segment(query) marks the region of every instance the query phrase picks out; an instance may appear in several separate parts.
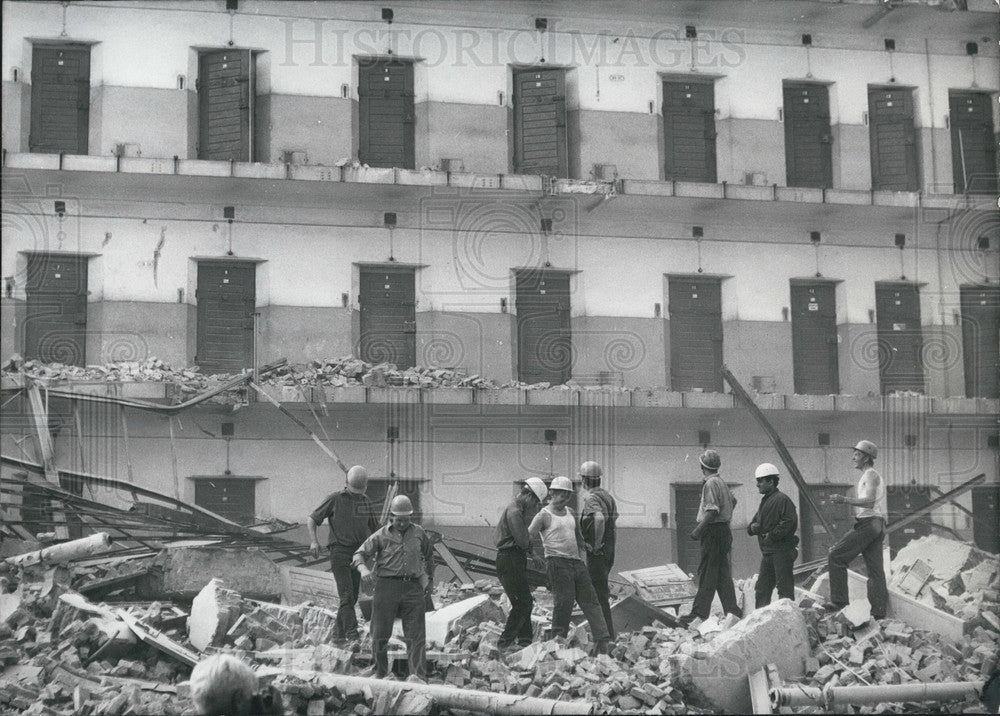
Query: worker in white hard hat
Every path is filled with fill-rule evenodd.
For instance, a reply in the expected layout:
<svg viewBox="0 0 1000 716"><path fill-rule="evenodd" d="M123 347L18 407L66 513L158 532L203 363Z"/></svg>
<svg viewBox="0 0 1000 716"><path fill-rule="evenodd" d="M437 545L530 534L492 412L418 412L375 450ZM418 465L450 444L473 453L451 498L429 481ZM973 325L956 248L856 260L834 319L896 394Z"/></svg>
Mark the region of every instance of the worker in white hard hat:
<svg viewBox="0 0 1000 716"><path fill-rule="evenodd" d="M554 477L549 485L550 503L540 510L527 530L532 537L540 536L543 544L550 587L553 598L551 634L555 637L567 637L574 603L578 603L589 624L596 653L607 653L610 645L610 637L596 593L585 565L585 550L583 538L573 510L567 507L574 493L572 482L565 476Z"/></svg>
<svg viewBox="0 0 1000 716"><path fill-rule="evenodd" d="M703 481L702 494L696 519L697 523L689 537L700 541L700 559L697 573L698 585L690 613L681 620L688 623L696 619L707 619L710 615L712 605L716 592L725 612L742 618L742 611L737 604L730 560L732 537L730 523L736 499L729 487L720 476L721 458L717 450L707 449L698 457Z"/></svg>
<svg viewBox="0 0 1000 716"><path fill-rule="evenodd" d="M407 495L397 495L390 503L390 521L371 535L355 552L353 562L360 572L365 586L374 590L372 609L371 630L377 677L385 677L388 673L388 643L395 618L399 617L402 622L404 639L407 649L410 675L426 678L425 600L433 585L434 553L431 539L421 526L412 522L413 504Z"/></svg>
<svg viewBox="0 0 1000 716"><path fill-rule="evenodd" d="M280 691L268 685L259 691L257 677L247 663L230 654L212 654L197 663L192 670L190 680L190 696L197 716L277 716L284 713L284 706Z"/></svg>
<svg viewBox="0 0 1000 716"><path fill-rule="evenodd" d="M581 464L579 473L585 490L582 499L580 526L585 545L587 568L605 619L610 638L614 640L616 636L610 606L610 592L608 579L614 564L616 540L616 523L619 515L616 502L609 492L601 486L603 468L597 462L588 460Z"/></svg>
<svg viewBox="0 0 1000 716"><path fill-rule="evenodd" d="M869 440L862 440L854 447L851 459L855 469L862 473L854 497L836 494L831 498L834 503L851 505L854 509L855 521L854 528L840 539L830 550L828 558L830 589L830 602L826 604L827 608L840 610L849 603L847 568L851 561L859 555L863 557L867 572L867 595L873 619L882 619L886 617L888 604L888 594L885 574L883 552L887 514L886 483L873 466L878 454L877 446Z"/></svg>
<svg viewBox="0 0 1000 716"><path fill-rule="evenodd" d="M794 586L793 567L798 554L797 548L799 540L796 533L798 522L795 506L791 499L778 489L780 474L778 468L770 463L763 463L756 468L755 475L758 490L762 496L757 512L747 528L748 534L757 536L762 556L755 587L755 606L759 608L769 604L776 586L779 598L794 599Z"/></svg>
<svg viewBox="0 0 1000 716"><path fill-rule="evenodd" d="M528 533L528 527L547 497L548 489L543 480L537 477L530 477L525 480L518 494L504 509L495 528L495 541L497 550L496 567L498 578L512 605L503 631L498 641L498 648L504 649L516 643L520 646L527 646L533 639L531 615L534 604L527 572L528 557L533 554L532 541Z"/></svg>
<svg viewBox="0 0 1000 716"><path fill-rule="evenodd" d="M307 518L307 527L311 541L310 548L313 556L318 556L320 548L316 528L326 520L329 525L329 537L328 550L332 572L337 586L339 605L334 631L334 639L338 641L355 640L359 638L356 611L361 575L352 565L353 553L378 527L378 520L374 506L365 494L369 476L364 466L356 465L348 470L345 489L328 496Z"/></svg>

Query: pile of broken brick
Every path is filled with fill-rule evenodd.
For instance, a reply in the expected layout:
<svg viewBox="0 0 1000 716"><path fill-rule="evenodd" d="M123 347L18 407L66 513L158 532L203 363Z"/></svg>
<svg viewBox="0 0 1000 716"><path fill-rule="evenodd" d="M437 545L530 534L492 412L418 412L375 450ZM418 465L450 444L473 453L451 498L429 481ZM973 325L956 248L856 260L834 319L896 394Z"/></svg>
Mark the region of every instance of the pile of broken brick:
<svg viewBox="0 0 1000 716"><path fill-rule="evenodd" d="M539 604L533 617L540 638L528 647L500 652L496 644L504 618L505 600L495 583L482 580L471 586L439 585L433 598L440 608L428 614L428 683L450 688L547 699L602 713L671 713L750 712L748 675L769 666L789 685L897 684L983 679L995 669L1000 635L988 620L974 622L960 644L932 632L919 631L895 619L874 622L851 608L835 615L822 611L813 597L780 601L740 619L715 617L677 629L657 621L619 635L609 654L591 657L585 621L563 639L543 639L549 616ZM335 615L329 608L308 602L293 606L245 598L213 578L190 603L111 601L94 604L75 589L89 578L72 566L15 566L0 562L0 713L117 716L125 714L193 714L187 681L192 664L205 654L223 651L237 655L253 665L261 679L282 694L286 713L318 715L325 713L468 713L468 709L449 709L416 692L394 699L364 685L372 673L370 640L363 624L361 642L344 645L332 640ZM983 712L983 705L973 699L931 705L939 713ZM928 704L885 703L859 712L928 712ZM396 635L389 652L397 669L405 669L405 647ZM348 686L330 684L330 674L360 677ZM819 707L785 708L786 712L820 712ZM994 572L988 588L997 586Z"/></svg>
<svg viewBox="0 0 1000 716"><path fill-rule="evenodd" d="M501 382L476 374L467 374L458 369L430 366L399 369L397 365L386 362L373 364L351 356L310 361L306 364L282 365L269 371L259 379L261 384L274 386L333 387L361 386L368 387L463 388L494 390L505 388L538 389L553 387L547 382L530 384L514 380ZM177 384L182 393L200 392L233 378L234 374L204 374L197 365L176 370L158 358L152 357L142 361L123 361L83 367L54 362L48 363L36 360L24 360L19 356L14 356L2 365L2 372L8 375L23 375L51 384L64 382L165 382ZM594 388L570 381L560 387L568 390Z"/></svg>

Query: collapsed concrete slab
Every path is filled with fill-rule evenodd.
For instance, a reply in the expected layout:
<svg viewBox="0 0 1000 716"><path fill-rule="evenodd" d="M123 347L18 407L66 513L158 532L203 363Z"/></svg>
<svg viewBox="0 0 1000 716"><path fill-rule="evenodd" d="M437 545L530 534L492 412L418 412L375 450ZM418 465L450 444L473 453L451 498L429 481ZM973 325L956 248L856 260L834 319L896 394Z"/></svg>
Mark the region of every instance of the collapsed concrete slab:
<svg viewBox="0 0 1000 716"><path fill-rule="evenodd" d="M155 598L192 599L214 578L221 578L227 587L248 598L278 600L285 591L286 583L281 570L271 559L261 552L217 547L185 547L165 550L158 555L154 563L162 569L162 582L158 587L158 593L149 596Z"/></svg>
<svg viewBox="0 0 1000 716"><path fill-rule="evenodd" d="M429 645L443 646L448 640L449 636L466 627L489 621L503 623L505 619L502 609L488 595L482 594L449 605L435 611L426 614L426 637Z"/></svg>
<svg viewBox="0 0 1000 716"><path fill-rule="evenodd" d="M202 652L212 645L219 645L241 612L241 599L239 594L227 588L221 579L212 579L194 598L188 620L188 633L191 644Z"/></svg>
<svg viewBox="0 0 1000 716"><path fill-rule="evenodd" d="M797 606L789 599L782 599L754 612L731 628L700 647L694 655L680 654L673 658L674 681L685 693L691 703L732 713L749 713L752 706L748 675L762 669L769 664L774 664L783 677L793 678L804 674L805 661L811 655L805 618Z"/></svg>

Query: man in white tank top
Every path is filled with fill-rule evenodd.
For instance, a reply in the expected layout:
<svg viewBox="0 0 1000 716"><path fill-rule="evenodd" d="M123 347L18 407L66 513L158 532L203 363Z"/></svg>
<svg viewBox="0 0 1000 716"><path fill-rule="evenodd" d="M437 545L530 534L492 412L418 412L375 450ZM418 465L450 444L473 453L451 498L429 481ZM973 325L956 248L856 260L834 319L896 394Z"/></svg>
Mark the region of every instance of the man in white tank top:
<svg viewBox="0 0 1000 716"><path fill-rule="evenodd" d="M867 572L867 594L873 619L882 619L886 617L888 602L888 595L884 568L883 551L887 513L886 487L883 479L873 466L877 453L877 448L871 441L861 440L854 449L852 459L855 468L862 473L856 491L856 496L832 495L832 501L839 504L850 504L854 509L856 522L852 531L842 537L830 550L828 560L830 587L830 602L827 606L832 609L841 609L849 603L847 569L850 562L860 554L864 560Z"/></svg>
<svg viewBox="0 0 1000 716"><path fill-rule="evenodd" d="M532 521L528 531L532 539L541 537L545 555L550 587L553 597L552 636L567 637L574 602L579 604L588 621L597 653L607 653L610 641L609 632L595 591L585 564L585 552L584 543L574 512L567 506L573 495L573 483L565 476L554 477L549 487L550 503L541 510Z"/></svg>

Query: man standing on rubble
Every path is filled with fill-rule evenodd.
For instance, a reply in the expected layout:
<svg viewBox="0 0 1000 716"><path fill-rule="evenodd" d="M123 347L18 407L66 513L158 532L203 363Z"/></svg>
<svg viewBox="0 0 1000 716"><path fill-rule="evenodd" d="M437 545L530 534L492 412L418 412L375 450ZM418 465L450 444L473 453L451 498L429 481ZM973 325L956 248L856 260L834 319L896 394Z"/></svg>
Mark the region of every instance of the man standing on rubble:
<svg viewBox="0 0 1000 716"><path fill-rule="evenodd" d="M736 601L735 590L731 572L730 554L732 542L730 523L736 500L728 486L720 476L721 458L715 450L708 449L703 452L699 459L702 475L703 485L696 526L689 536L701 542L701 556L698 568L698 587L691 611L682 621L689 623L696 618L705 619L709 617L715 593L718 592L723 609L727 613L742 618L742 613Z"/></svg>
<svg viewBox="0 0 1000 716"><path fill-rule="evenodd" d="M763 463L757 467L755 474L758 489L762 497L758 510L747 529L748 534L757 536L762 555L755 588L755 607L760 608L770 603L772 594L776 585L779 598L794 599L793 565L798 555L797 547L799 540L795 534L798 523L795 507L790 498L778 489L779 472L777 467L769 463Z"/></svg>
<svg viewBox="0 0 1000 716"><path fill-rule="evenodd" d="M615 555L615 529L618 516L616 501L601 485L603 469L596 461L586 461L581 465L579 473L586 491L583 498L580 523L586 551L587 568L604 617L610 638L615 640L615 633L610 606L610 594L608 578L614 563Z"/></svg>
<svg viewBox="0 0 1000 716"><path fill-rule="evenodd" d="M352 559L356 550L379 526L373 505L365 494L368 478L367 470L359 464L350 468L347 474L347 485L342 491L329 495L317 509L308 517L307 526L311 540L310 548L314 556L318 556L319 546L316 529L324 520L328 520L330 532L329 547L331 570L336 583L339 601L334 637L338 640L358 640L358 626L355 608L358 598L361 575L352 565Z"/></svg>
<svg viewBox="0 0 1000 716"><path fill-rule="evenodd" d="M542 540L553 603L551 634L555 636L567 637L574 603L579 604L589 624L597 653L607 653L610 643L609 633L592 583L584 563L585 555L584 541L573 511L567 506L573 495L573 485L568 477L558 476L553 479L549 487L551 498L550 503L538 512L527 531L533 539L540 535Z"/></svg>
<svg viewBox="0 0 1000 716"><path fill-rule="evenodd" d="M409 496L397 495L390 503L390 523L373 533L354 554L353 563L361 573L365 586L374 590L371 625L371 632L377 678L385 677L388 673L388 643L396 616L401 619L408 657L410 675L426 678L425 598L433 586L434 552L430 538L421 526L411 522L413 508ZM375 566L369 568L369 561Z"/></svg>
<svg viewBox="0 0 1000 716"><path fill-rule="evenodd" d="M539 477L530 477L512 502L506 506L495 528L495 540L497 549L496 568L499 580L511 604L511 608L503 631L498 639L498 648L503 649L516 642L520 646L527 646L533 639L531 615L534 604L527 575L527 558L533 552L528 527L548 494L548 489Z"/></svg>
<svg viewBox="0 0 1000 716"><path fill-rule="evenodd" d="M861 440L854 448L852 459L855 469L862 473L856 489L856 498L838 494L831 497L834 503L852 505L856 520L853 530L840 539L830 550L828 560L830 588L830 602L825 606L838 611L849 604L847 568L851 561L860 554L864 560L867 572L867 593L872 619L884 619L887 613L888 595L884 568L883 549L887 511L886 484L873 466L877 453L877 446L869 440Z"/></svg>

